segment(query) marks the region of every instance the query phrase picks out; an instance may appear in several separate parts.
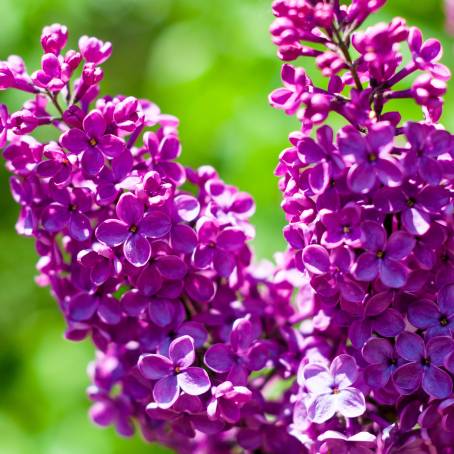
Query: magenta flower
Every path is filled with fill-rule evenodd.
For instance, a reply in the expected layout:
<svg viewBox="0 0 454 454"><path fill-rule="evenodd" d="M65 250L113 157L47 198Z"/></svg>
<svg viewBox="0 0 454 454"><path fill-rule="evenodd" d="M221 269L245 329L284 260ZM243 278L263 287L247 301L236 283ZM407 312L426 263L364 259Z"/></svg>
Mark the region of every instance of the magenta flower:
<svg viewBox="0 0 454 454"><path fill-rule="evenodd" d="M308 409L308 416L313 423L322 423L330 419L338 412L348 418L353 418L362 415L366 409L364 395L356 388L352 387L358 378L358 367L354 358L345 354L338 356L333 360L329 369L322 365L315 363L306 365L302 372L303 383L309 392L311 397Z"/></svg>
<svg viewBox="0 0 454 454"><path fill-rule="evenodd" d="M408 272L407 268L402 263L402 259L405 259L411 252L415 245L415 241L413 237L402 231L394 232L388 239L385 231L383 227L377 223L372 221L366 221L362 224L362 228L364 237L363 246L366 250L358 259L353 274L361 281L371 282L378 276L384 285L393 288L400 288L404 286L407 280Z"/></svg>
<svg viewBox="0 0 454 454"><path fill-rule="evenodd" d="M104 42L94 37L89 37L85 35L79 39L79 48L81 53L83 57L86 62L93 63L99 65L103 63L111 56L112 50L112 44L109 42Z"/></svg>
<svg viewBox="0 0 454 454"><path fill-rule="evenodd" d="M61 59L53 53L47 53L42 57L41 66L41 70L36 71L32 76L32 80L38 87L46 89L53 93L61 91L67 83L68 79L67 75L65 73Z"/></svg>
<svg viewBox="0 0 454 454"><path fill-rule="evenodd" d="M164 212L158 211L149 211L144 214L144 204L137 197L130 193L125 193L120 198L116 206L116 213L119 219L109 219L100 224L97 228L95 233L98 240L110 247L115 247L123 245L123 253L127 260L133 265L137 267L143 266L147 263L151 256L151 248L148 238L160 238L166 235L170 231L171 225L169 217Z"/></svg>
<svg viewBox="0 0 454 454"><path fill-rule="evenodd" d="M397 336L396 349L400 357L409 362L399 367L393 374L393 382L402 394L410 394L414 392L421 386L426 393L435 398L442 399L447 397L452 391L452 381L450 376L439 367L443 365L445 358L454 350L454 342L451 337L445 336L433 337L425 344L422 338L415 333L405 332Z"/></svg>
<svg viewBox="0 0 454 454"><path fill-rule="evenodd" d="M93 110L83 119L83 129L75 128L69 130L60 137L61 144L71 152L79 154L82 153L81 163L84 170L90 175L96 175L100 172L104 165L104 157L111 159L120 155L124 148L124 141L118 137L111 134L105 134L106 130L106 122L102 113L98 110Z"/></svg>
<svg viewBox="0 0 454 454"><path fill-rule="evenodd" d="M312 84L303 68L296 68L288 64L282 66L281 76L285 88L281 88L277 89L270 94L269 98L270 104L274 107L284 110L287 114L292 115L300 108L303 94L308 91Z"/></svg>
<svg viewBox="0 0 454 454"><path fill-rule="evenodd" d="M58 24L52 24L52 25L44 27L41 36L41 44L43 48L46 53L52 53L58 55L65 46L67 42L68 36L68 30L66 26Z"/></svg>
<svg viewBox="0 0 454 454"><path fill-rule="evenodd" d="M226 381L211 389L213 395L207 407L207 413L210 418L223 420L231 424L237 423L241 417L241 408L252 399L252 393L248 388L243 386L234 386L230 381Z"/></svg>
<svg viewBox="0 0 454 454"><path fill-rule="evenodd" d="M144 377L150 380L158 380L153 387L153 395L154 399L160 408L169 408L175 403L179 396L181 390L190 395L195 396L201 395L207 392L210 388L210 380L206 371L199 367L191 367L195 360L195 351L193 339L189 336L181 336L173 341L169 347L169 358L158 354L145 354L140 357L138 364L140 371Z"/></svg>
<svg viewBox="0 0 454 454"><path fill-rule="evenodd" d="M394 128L388 122L383 122L375 124L371 127L367 136L363 137L355 128L348 126L342 129L338 137L338 145L342 154L354 157L355 162L350 168L347 180L350 188L355 192L360 193L367 193L373 188L376 183L377 179L383 184L390 187L395 187L401 184L403 175L401 170L395 159L390 154L394 146Z"/></svg>

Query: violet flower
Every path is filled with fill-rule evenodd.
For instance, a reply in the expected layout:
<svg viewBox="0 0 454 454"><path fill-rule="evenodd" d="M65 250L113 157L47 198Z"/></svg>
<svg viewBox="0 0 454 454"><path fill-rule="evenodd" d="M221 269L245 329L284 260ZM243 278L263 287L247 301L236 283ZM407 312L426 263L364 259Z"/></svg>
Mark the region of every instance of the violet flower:
<svg viewBox="0 0 454 454"><path fill-rule="evenodd" d="M160 408L169 408L175 403L179 396L181 390L190 395L197 396L206 393L210 388L210 380L205 370L199 367L191 367L195 360L194 340L189 336L181 336L173 341L169 347L169 358L158 354L145 354L140 357L138 365L140 370L144 377L150 380L158 380L155 384L153 390L153 395L154 399Z"/></svg>
<svg viewBox="0 0 454 454"><path fill-rule="evenodd" d="M408 332L404 332L399 335L396 342L396 350L400 357L409 362L399 367L393 374L393 381L396 387L404 394L411 394L421 386L426 393L435 398L444 399L452 392L452 380L448 373L440 368L443 364L446 357L454 348L454 342L451 337L445 336L438 336L432 338L425 344L421 337L416 334Z"/></svg>

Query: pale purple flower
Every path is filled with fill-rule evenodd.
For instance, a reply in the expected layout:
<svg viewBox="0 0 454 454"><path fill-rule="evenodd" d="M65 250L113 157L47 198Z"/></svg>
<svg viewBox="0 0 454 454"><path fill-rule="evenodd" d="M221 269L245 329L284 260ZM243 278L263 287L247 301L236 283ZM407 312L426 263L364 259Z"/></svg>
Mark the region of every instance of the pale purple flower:
<svg viewBox="0 0 454 454"><path fill-rule="evenodd" d="M344 416L350 418L358 417L366 411L364 395L356 388L352 386L358 378L358 367L354 358L345 354L338 356L333 360L329 369L323 365L315 363L306 365L302 372L304 385L307 389L311 397L308 409L308 417L315 423L322 423L330 419L338 412Z"/></svg>

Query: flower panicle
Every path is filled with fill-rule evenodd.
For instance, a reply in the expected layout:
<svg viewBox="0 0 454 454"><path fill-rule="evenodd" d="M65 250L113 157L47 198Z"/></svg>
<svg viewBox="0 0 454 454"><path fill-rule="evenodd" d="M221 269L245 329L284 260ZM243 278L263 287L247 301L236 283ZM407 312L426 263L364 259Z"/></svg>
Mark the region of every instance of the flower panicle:
<svg viewBox="0 0 454 454"><path fill-rule="evenodd" d="M250 243L256 233L249 221L256 208L251 196L223 182L215 169L207 165L193 170L179 163L182 147L178 131L179 119L161 112L154 102L129 96L100 96L100 87L104 74L103 65L112 54L112 45L93 37L82 36L76 49L65 50L69 33L65 26L54 24L44 28L41 38L43 53L40 68L30 74L19 56L0 63L0 89L13 89L29 93L31 98L14 112L0 105L0 143L10 176L11 193L21 209L16 226L18 233L34 239L39 257L37 284L50 287L66 322L65 338L74 341L90 338L96 349L96 360L88 367L92 384L88 390L91 419L100 426L114 425L121 436L131 436L138 426L146 440L163 443L181 452L219 452L237 441L245 449L270 449L277 437L292 447L299 443L287 433L280 402L275 406L270 396L268 380L286 381L291 371L279 359L290 339L288 318L294 314L290 300L292 290L283 264L253 264ZM42 127L54 129L53 140L41 142L36 134ZM285 406L287 395L280 399Z"/></svg>
<svg viewBox="0 0 454 454"><path fill-rule="evenodd" d="M304 335L304 348L300 349L296 388L291 399L294 406L290 432L308 452L448 452L454 444L451 422L453 391L454 262L453 258L453 137L439 122L450 71L441 63L442 47L436 39L423 39L422 32L399 18L358 30L363 21L386 2L355 0L344 6L337 1L277 0L273 5L275 19L271 27L272 39L284 64L282 68L283 87L272 92L269 99L272 106L296 117L302 127L289 135L289 147L282 152L276 169L287 223L283 233L288 243L287 267L303 282L297 296L299 329ZM396 110L395 100L407 99L421 107L420 118L411 118L415 110ZM317 76L293 62L298 58L314 58ZM404 47L409 48L409 61L404 60Z"/></svg>

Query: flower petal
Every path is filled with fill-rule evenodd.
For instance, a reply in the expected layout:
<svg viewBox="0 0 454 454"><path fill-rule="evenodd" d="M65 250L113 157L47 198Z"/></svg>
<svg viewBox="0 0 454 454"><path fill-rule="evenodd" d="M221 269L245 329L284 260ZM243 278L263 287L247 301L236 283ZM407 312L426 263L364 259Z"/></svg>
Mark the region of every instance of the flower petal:
<svg viewBox="0 0 454 454"><path fill-rule="evenodd" d="M138 363L138 367L142 375L146 378L150 380L157 380L168 376L173 373L173 365L171 360L161 355L155 354L145 354L140 356Z"/></svg>
<svg viewBox="0 0 454 454"><path fill-rule="evenodd" d="M121 221L114 219L109 219L100 224L97 228L95 232L97 239L102 243L106 244L107 246L114 247L118 246L124 243L127 238L129 234L127 225L126 225Z"/></svg>
<svg viewBox="0 0 454 454"><path fill-rule="evenodd" d="M133 266L137 267L141 267L145 265L149 260L151 256L151 247L149 242L146 238L139 234L130 234L124 243L123 250L125 257Z"/></svg>
<svg viewBox="0 0 454 454"><path fill-rule="evenodd" d="M361 391L355 388L347 388L340 391L335 397L336 399L337 409L340 413L346 417L350 418L354 418L359 416L363 414L366 410L365 398Z"/></svg>
<svg viewBox="0 0 454 454"><path fill-rule="evenodd" d="M176 401L180 393L180 389L175 375L170 375L166 377L159 380L155 385L153 391L153 395L154 399L160 408L166 409L171 407Z"/></svg>
<svg viewBox="0 0 454 454"><path fill-rule="evenodd" d="M211 385L209 377L206 371L199 367L189 367L183 372L177 375L178 383L183 391L190 395L197 396L206 393L210 389Z"/></svg>
<svg viewBox="0 0 454 454"><path fill-rule="evenodd" d="M451 394L452 390L452 380L448 373L435 366L430 366L424 369L422 381L422 386L425 392L431 396L437 399L443 399L447 397Z"/></svg>
<svg viewBox="0 0 454 454"><path fill-rule="evenodd" d="M172 341L169 347L169 356L175 366L182 368L186 368L192 365L195 360L195 350L194 343L193 339L189 336L185 335L178 338Z"/></svg>
<svg viewBox="0 0 454 454"><path fill-rule="evenodd" d="M425 351L425 347L423 339L418 335L414 333L408 332L403 332L397 337L396 344L396 349L398 354L404 359L408 361L418 361L424 357Z"/></svg>
<svg viewBox="0 0 454 454"><path fill-rule="evenodd" d="M320 424L330 419L335 415L337 408L337 404L336 399L333 395L327 394L322 395L318 396L313 400L309 406L308 411L308 416L311 421L315 423Z"/></svg>
<svg viewBox="0 0 454 454"><path fill-rule="evenodd" d="M417 390L421 383L423 369L421 365L415 362L411 362L401 366L394 372L393 377L393 381L395 385L401 393L405 395L410 394Z"/></svg>
<svg viewBox="0 0 454 454"><path fill-rule="evenodd" d="M144 211L144 207L143 202L138 199L134 194L130 193L125 193L121 195L121 196L117 204L116 209L116 213L119 219L123 221L129 227L133 226L137 227L142 219Z"/></svg>
<svg viewBox="0 0 454 454"><path fill-rule="evenodd" d="M213 371L219 373L225 373L229 371L233 365L233 360L231 352L227 345L219 343L220 344L215 344L210 347L205 354L204 359L205 364Z"/></svg>

